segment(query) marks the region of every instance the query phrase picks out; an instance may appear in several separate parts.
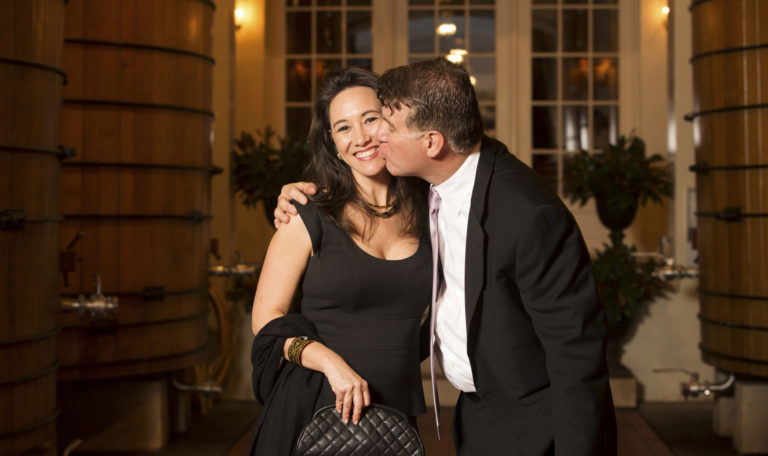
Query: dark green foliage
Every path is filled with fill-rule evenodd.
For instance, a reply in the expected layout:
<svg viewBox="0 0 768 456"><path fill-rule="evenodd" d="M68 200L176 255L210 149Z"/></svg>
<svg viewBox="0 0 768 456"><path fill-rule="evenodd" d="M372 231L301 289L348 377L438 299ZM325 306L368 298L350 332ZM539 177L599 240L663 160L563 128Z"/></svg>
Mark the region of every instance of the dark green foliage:
<svg viewBox="0 0 768 456"><path fill-rule="evenodd" d="M599 295L603 304L609 312L609 317L617 320L632 317L641 305L652 301L657 298L665 295L669 285L661 279L653 275L658 263L651 257L640 261L633 254L637 252L635 246L629 247L623 244L616 246L610 246L604 243L604 251L596 250L596 256L593 260L594 273Z"/></svg>
<svg viewBox="0 0 768 456"><path fill-rule="evenodd" d="M232 181L237 193L247 207L254 207L259 201L263 202L265 207L273 207L283 185L301 180L302 173L308 161L307 144L303 141L296 140L289 138L277 138L276 133L271 127L267 126L264 132L256 131L256 138L248 132L241 132L240 138L234 141L235 147L232 152ZM271 220L271 212L266 217ZM277 148L274 144L277 139Z"/></svg>
<svg viewBox="0 0 768 456"><path fill-rule="evenodd" d="M625 209L635 205L639 198L641 206L645 205L649 199L656 203L660 203L663 195L669 197L672 191L669 169L661 164L663 158L658 154L654 154L649 157L645 157L645 143L640 139L633 136L628 139L621 135L616 145L610 145L603 153L591 154L581 151L569 159L570 171L570 185L564 189L566 195L570 196L572 204L578 201L582 206L591 198L597 195L604 197L607 205Z"/></svg>

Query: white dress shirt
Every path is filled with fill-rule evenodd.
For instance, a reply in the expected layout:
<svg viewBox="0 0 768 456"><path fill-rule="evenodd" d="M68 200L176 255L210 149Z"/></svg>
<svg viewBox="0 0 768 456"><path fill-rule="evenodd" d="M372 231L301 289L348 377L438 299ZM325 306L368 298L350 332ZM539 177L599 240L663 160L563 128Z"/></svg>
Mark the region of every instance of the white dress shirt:
<svg viewBox="0 0 768 456"><path fill-rule="evenodd" d="M465 302L465 263L467 228L472 194L480 152L474 152L467 157L459 169L448 179L436 187L441 199L440 209L438 213L439 253L442 266L443 278L436 305L435 352L439 363L446 377L453 386L465 392L475 392L476 390L467 353L467 342Z"/></svg>

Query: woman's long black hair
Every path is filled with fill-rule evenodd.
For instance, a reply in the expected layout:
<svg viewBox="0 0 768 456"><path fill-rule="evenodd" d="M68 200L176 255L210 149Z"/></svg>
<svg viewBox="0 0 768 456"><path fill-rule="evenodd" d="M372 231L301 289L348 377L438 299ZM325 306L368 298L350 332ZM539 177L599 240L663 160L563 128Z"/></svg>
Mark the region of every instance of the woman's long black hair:
<svg viewBox="0 0 768 456"><path fill-rule="evenodd" d="M367 216L365 227L357 227L345 216L344 209L349 203L362 209L361 197L350 167L337 157L337 152L331 134L329 111L330 104L334 97L344 90L354 87L368 87L375 91L378 91L378 76L370 71L359 68L351 67L329 75L327 80L315 103L308 140L310 148L310 160L305 172L308 180L317 184L319 191L312 199L334 222L352 235L367 239L372 235L376 222L376 217L364 210L360 211ZM427 183L419 178L393 176L389 184L387 201L398 200L403 222L402 233L417 236L423 235L426 224L426 207Z"/></svg>

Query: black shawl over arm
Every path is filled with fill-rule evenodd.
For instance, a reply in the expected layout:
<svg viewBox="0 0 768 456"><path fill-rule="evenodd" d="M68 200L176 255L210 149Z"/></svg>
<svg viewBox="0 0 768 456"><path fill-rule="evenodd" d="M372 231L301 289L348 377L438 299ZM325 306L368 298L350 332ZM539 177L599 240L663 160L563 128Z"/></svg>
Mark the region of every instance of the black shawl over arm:
<svg viewBox="0 0 768 456"><path fill-rule="evenodd" d="M284 343L287 338L299 336L307 336L315 340L320 340L313 324L301 314L289 314L271 321L263 327L254 340L251 357L253 370L252 381L255 397L264 405L257 421L256 430L249 455L287 456L291 454L299 431L311 420L324 380L324 374L285 361L283 354Z"/></svg>

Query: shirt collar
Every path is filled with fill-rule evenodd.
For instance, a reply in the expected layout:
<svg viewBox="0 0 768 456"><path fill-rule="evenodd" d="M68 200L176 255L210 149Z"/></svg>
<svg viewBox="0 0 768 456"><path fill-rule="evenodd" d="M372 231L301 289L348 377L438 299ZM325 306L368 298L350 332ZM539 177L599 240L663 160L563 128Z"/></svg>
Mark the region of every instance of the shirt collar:
<svg viewBox="0 0 768 456"><path fill-rule="evenodd" d="M435 186L442 201L447 202L451 205L460 204L471 196L480 155L480 151L475 151L468 156L458 170L454 174L441 184Z"/></svg>

